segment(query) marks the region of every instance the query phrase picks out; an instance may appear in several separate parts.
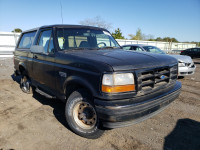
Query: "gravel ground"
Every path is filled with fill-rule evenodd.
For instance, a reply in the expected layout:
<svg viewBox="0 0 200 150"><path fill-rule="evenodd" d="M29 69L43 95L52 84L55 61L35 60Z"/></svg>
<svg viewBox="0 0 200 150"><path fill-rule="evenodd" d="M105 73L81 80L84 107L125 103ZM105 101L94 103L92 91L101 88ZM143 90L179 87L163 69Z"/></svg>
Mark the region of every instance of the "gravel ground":
<svg viewBox="0 0 200 150"><path fill-rule="evenodd" d="M12 78L13 70L13 62L11 58L7 59L1 59L0 60L0 149L34 149L32 150L39 149L80 149L85 150L92 149L125 150L133 149L140 150L154 149L161 150L159 149L169 150L182 149L180 150L189 149L200 149L200 59L192 60L196 63L197 69L194 75L179 79L183 85L180 97L173 102L169 107L159 114L141 123L127 127L110 130L107 130L103 136L95 140L86 139L76 135L69 130L66 124L64 114L64 104L58 100L54 99L48 99L38 94L33 95L24 93L20 90L18 82L19 78Z"/></svg>

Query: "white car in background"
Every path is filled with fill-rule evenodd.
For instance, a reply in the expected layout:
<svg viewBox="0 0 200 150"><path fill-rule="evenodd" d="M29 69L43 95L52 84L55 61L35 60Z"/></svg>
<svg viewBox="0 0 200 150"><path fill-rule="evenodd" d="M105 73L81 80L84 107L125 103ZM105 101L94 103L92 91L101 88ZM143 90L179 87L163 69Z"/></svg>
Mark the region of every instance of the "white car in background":
<svg viewBox="0 0 200 150"><path fill-rule="evenodd" d="M169 55L177 59L179 63L178 64L178 76L183 76L190 75L194 74L196 67L194 64L194 63L190 56L176 55ZM159 54L166 54L165 52L154 46L138 44L133 44L129 45L124 45L121 47L125 50L130 50L142 52L149 52Z"/></svg>

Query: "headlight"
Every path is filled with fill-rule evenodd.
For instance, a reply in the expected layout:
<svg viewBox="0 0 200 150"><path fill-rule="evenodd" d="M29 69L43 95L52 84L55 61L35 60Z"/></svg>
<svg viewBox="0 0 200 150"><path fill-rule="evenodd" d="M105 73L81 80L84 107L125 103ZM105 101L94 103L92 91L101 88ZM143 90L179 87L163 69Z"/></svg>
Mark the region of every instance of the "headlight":
<svg viewBox="0 0 200 150"><path fill-rule="evenodd" d="M134 77L132 73L116 73L114 74L104 74L102 82L102 92L111 93L123 92L134 91L135 89L134 81Z"/></svg>
<svg viewBox="0 0 200 150"><path fill-rule="evenodd" d="M179 60L178 66L181 67L185 67L185 63L184 62L180 62Z"/></svg>

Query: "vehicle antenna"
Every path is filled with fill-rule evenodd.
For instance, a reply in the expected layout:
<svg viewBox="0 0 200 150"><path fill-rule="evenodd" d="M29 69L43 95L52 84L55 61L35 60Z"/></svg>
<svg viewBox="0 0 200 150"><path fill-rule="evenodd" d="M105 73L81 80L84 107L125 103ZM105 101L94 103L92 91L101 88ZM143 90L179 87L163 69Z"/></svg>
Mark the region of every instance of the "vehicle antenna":
<svg viewBox="0 0 200 150"><path fill-rule="evenodd" d="M61 17L62 23L63 25L63 18L62 9L62 5L61 0L60 1L61 13Z"/></svg>

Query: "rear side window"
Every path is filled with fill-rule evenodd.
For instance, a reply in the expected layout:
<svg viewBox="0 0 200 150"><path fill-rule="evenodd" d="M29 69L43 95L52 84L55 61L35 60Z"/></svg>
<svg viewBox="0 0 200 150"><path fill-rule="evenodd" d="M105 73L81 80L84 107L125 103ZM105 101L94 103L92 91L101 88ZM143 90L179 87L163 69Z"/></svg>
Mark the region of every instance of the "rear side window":
<svg viewBox="0 0 200 150"><path fill-rule="evenodd" d="M18 48L25 49L30 49L31 46L33 42L36 32L35 30L34 32L30 32L26 33L23 34L19 44L18 47Z"/></svg>

